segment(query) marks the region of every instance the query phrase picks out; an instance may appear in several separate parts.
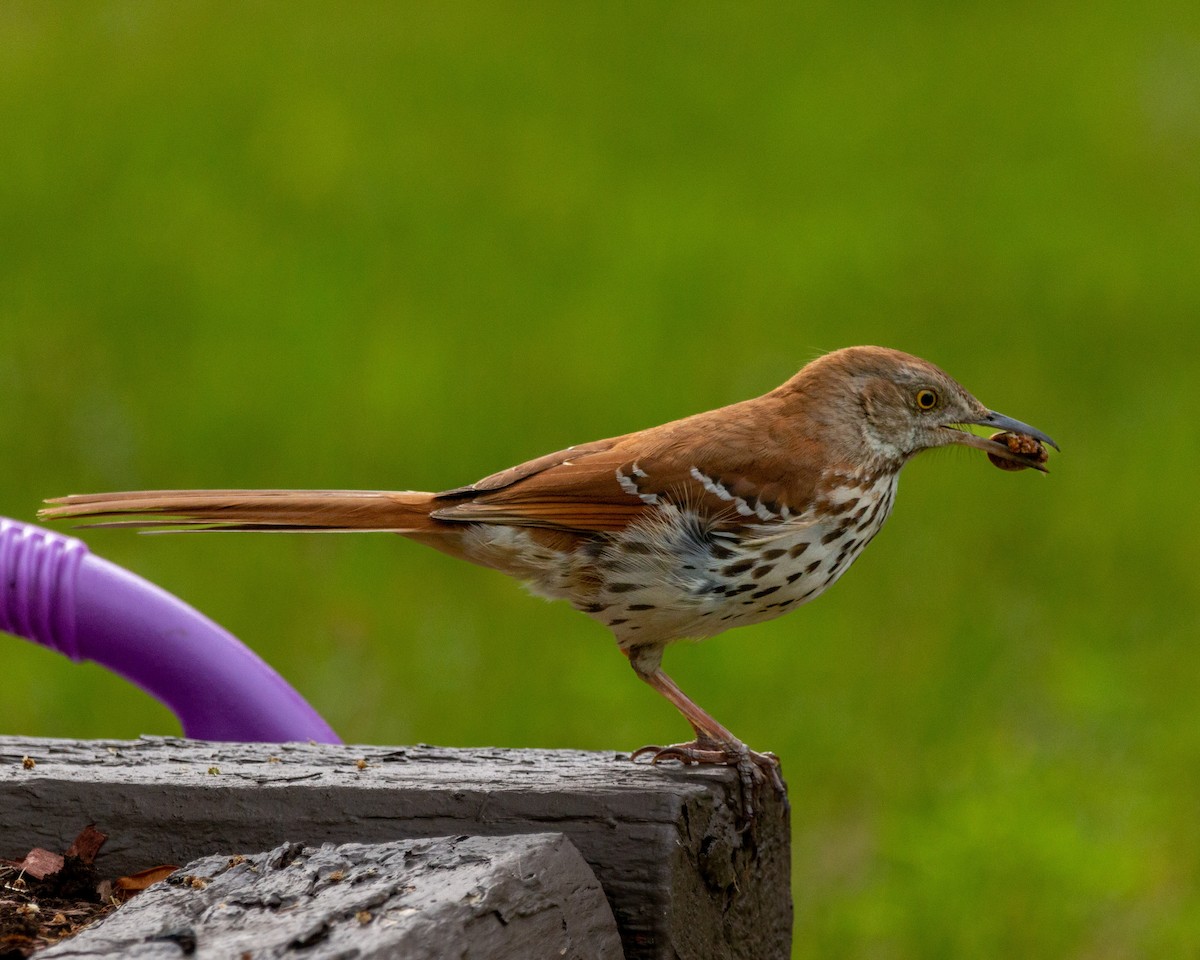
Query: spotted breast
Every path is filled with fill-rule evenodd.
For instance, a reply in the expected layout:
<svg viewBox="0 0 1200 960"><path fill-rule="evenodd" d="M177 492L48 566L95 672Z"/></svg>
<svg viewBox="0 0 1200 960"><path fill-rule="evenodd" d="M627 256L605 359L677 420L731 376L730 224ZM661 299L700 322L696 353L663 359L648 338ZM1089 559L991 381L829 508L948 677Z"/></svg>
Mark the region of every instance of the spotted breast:
<svg viewBox="0 0 1200 960"><path fill-rule="evenodd" d="M784 503L733 493L723 484L694 466L688 473L698 488L655 493L652 478L637 462L615 470L616 484L651 507L623 530L596 535L562 550L538 543L538 533L516 527L480 526L468 551L477 562L508 568L519 562L531 591L550 599L564 599L610 628L623 648L713 636L731 628L775 618L816 597L838 580L879 530L891 511L897 484L897 473L869 475L839 474L826 477L825 496L798 513ZM705 498L716 499L716 509L704 509Z"/></svg>

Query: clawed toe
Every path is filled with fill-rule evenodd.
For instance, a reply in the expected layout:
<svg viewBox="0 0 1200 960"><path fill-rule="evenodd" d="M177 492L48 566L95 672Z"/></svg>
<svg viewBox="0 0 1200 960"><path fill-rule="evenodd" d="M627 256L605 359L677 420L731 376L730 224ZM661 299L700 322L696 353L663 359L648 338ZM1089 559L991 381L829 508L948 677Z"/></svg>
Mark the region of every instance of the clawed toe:
<svg viewBox="0 0 1200 960"><path fill-rule="evenodd" d="M665 761L677 761L686 765L700 764L732 766L737 770L741 787L743 815L748 824L754 820L754 796L766 781L782 796L786 790L778 758L772 752L761 753L751 750L739 741L721 742L700 738L692 742L665 746L645 746L633 751L630 758L636 761L647 755L652 766Z"/></svg>
<svg viewBox="0 0 1200 960"><path fill-rule="evenodd" d="M703 745L697 741L687 744L677 744L665 746L649 745L633 751L630 758L636 761L646 754L650 756L649 762L654 765L664 761L674 760L688 765L699 764L728 765L730 761L726 752L716 745Z"/></svg>
<svg viewBox="0 0 1200 960"><path fill-rule="evenodd" d="M753 751L748 751L750 760L755 766L756 772L770 781L773 787L781 794L786 793L786 787L782 777L781 764L777 756L772 752L757 753Z"/></svg>

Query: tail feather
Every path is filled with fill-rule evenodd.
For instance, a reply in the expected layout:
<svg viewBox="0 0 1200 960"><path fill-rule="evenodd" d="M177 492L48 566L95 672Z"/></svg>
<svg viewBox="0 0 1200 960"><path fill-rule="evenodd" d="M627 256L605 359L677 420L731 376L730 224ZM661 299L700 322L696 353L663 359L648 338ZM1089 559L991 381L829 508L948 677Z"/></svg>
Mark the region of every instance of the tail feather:
<svg viewBox="0 0 1200 960"><path fill-rule="evenodd" d="M45 501L50 505L39 512L40 520L101 519L87 526L115 526L167 530L346 531L386 531L402 533L417 533L433 530L442 525L430 518L434 495L426 492L245 490L180 490L172 491L136 491L100 494L72 495Z"/></svg>

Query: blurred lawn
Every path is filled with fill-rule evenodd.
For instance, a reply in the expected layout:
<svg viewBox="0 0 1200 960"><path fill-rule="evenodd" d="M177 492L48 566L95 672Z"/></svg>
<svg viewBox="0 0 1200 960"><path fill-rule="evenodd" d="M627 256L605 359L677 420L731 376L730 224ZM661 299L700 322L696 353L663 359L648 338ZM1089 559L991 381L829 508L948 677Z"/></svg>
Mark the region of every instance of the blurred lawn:
<svg viewBox="0 0 1200 960"><path fill-rule="evenodd" d="M1064 445L1050 478L1002 473L971 453L930 455L909 466L890 525L836 590L792 617L668 654L667 667L698 700L753 745L780 753L793 791L797 958L1178 957L1200 953L1200 705L1197 700L1200 316L1200 24L1195 3L791 5L35 3L0 4L0 387L0 513L29 521L43 496L109 489L186 486L447 488L563 445L639 428L767 390L823 349L875 341L938 361L991 406L1045 428ZM178 593L257 648L351 741L616 749L686 734L674 711L635 679L602 628L501 578L391 537L145 537L101 530L84 534L95 551ZM0 730L31 735L124 737L177 731L173 717L122 682L5 636Z"/></svg>

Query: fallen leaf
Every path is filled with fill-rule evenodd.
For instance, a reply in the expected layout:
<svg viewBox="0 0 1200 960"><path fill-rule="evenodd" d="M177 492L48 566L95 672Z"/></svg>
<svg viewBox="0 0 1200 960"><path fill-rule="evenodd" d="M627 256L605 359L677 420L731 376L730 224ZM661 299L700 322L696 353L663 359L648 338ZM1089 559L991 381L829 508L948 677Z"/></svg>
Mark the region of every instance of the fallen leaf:
<svg viewBox="0 0 1200 960"><path fill-rule="evenodd" d="M152 867L134 874L117 878L113 885L119 890L131 893L142 891L151 885L164 879L178 869L177 865L167 865Z"/></svg>

